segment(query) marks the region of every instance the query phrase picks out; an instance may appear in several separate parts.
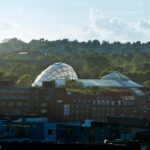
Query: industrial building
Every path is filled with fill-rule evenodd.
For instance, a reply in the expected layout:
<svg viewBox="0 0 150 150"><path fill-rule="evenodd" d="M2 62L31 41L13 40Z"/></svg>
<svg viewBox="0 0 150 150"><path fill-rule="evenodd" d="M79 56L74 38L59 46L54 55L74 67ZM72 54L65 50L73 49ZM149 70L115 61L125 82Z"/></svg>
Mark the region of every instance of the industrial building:
<svg viewBox="0 0 150 150"><path fill-rule="evenodd" d="M108 117L132 117L130 118L139 117L150 117L150 110L149 95L142 92L141 88L142 86L134 82L128 77L117 72L114 72L110 74L105 76L101 79L97 79L97 81L88 79L78 79L77 75L71 66L63 63L56 63L49 67L40 74L35 81L30 87L19 87L15 85L13 81L0 81L0 116L3 117L17 118L22 117L47 117L50 122L75 121L76 122L84 122L84 120L89 119L96 121L102 122L106 122ZM96 95L90 95L78 93L70 92L60 86L63 79L63 82L67 80L73 80L71 79L82 81L85 87L90 86L88 87L97 86L101 87L122 88L129 89L129 92L110 92L106 91Z"/></svg>

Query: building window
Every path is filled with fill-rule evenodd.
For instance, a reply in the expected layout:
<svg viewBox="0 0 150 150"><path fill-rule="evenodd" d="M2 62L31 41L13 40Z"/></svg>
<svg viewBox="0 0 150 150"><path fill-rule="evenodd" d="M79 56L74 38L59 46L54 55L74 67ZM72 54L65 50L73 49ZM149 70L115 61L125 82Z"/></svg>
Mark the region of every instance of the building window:
<svg viewBox="0 0 150 150"><path fill-rule="evenodd" d="M134 105L134 101L130 101L130 105Z"/></svg>
<svg viewBox="0 0 150 150"><path fill-rule="evenodd" d="M16 104L14 102L10 102L9 101L8 106L14 106Z"/></svg>
<svg viewBox="0 0 150 150"><path fill-rule="evenodd" d="M101 105L101 100L97 100L97 104L100 105Z"/></svg>
<svg viewBox="0 0 150 150"><path fill-rule="evenodd" d="M93 100L93 105L96 105L96 100Z"/></svg>
<svg viewBox="0 0 150 150"><path fill-rule="evenodd" d="M74 108L74 104L71 104L71 108L73 109Z"/></svg>
<svg viewBox="0 0 150 150"><path fill-rule="evenodd" d="M106 111L110 111L110 107L109 109L107 106Z"/></svg>
<svg viewBox="0 0 150 150"><path fill-rule="evenodd" d="M97 110L100 111L100 107L98 107Z"/></svg>
<svg viewBox="0 0 150 150"><path fill-rule="evenodd" d="M81 114L83 117L84 112L83 108L80 112L80 116Z"/></svg>
<svg viewBox="0 0 150 150"><path fill-rule="evenodd" d="M96 107L93 107L93 111L96 111Z"/></svg>
<svg viewBox="0 0 150 150"><path fill-rule="evenodd" d="M134 114L131 114L130 117L134 117Z"/></svg>
<svg viewBox="0 0 150 150"><path fill-rule="evenodd" d="M48 129L48 135L55 135L55 130L53 129Z"/></svg>
<svg viewBox="0 0 150 150"><path fill-rule="evenodd" d="M74 114L74 110L71 110L71 114Z"/></svg>
<svg viewBox="0 0 150 150"><path fill-rule="evenodd" d="M79 104L76 104L76 108L79 108Z"/></svg>
<svg viewBox="0 0 150 150"><path fill-rule="evenodd" d="M95 117L95 113L91 114L94 116L92 117Z"/></svg>
<svg viewBox="0 0 150 150"><path fill-rule="evenodd" d="M46 107L48 105L45 103L41 103L41 105L42 107Z"/></svg>
<svg viewBox="0 0 150 150"><path fill-rule="evenodd" d="M49 101L50 100L50 96L45 96L45 100Z"/></svg>
<svg viewBox="0 0 150 150"><path fill-rule="evenodd" d="M27 102L26 101L25 106L29 106L29 103Z"/></svg>
<svg viewBox="0 0 150 150"><path fill-rule="evenodd" d="M76 110L76 114L79 114L79 112L80 111Z"/></svg>
<svg viewBox="0 0 150 150"><path fill-rule="evenodd" d="M134 109L133 112L136 112L136 109Z"/></svg>
<svg viewBox="0 0 150 150"><path fill-rule="evenodd" d="M81 104L81 108L83 109L84 108L84 104Z"/></svg>
<svg viewBox="0 0 150 150"><path fill-rule="evenodd" d="M118 100L118 105L121 106L121 102L122 101Z"/></svg>
<svg viewBox="0 0 150 150"><path fill-rule="evenodd" d="M17 106L22 106L22 102L17 102Z"/></svg>
<svg viewBox="0 0 150 150"><path fill-rule="evenodd" d="M76 118L77 122L79 119L79 117L77 115Z"/></svg>
<svg viewBox="0 0 150 150"><path fill-rule="evenodd" d="M106 102L106 105L110 105L110 101L108 99Z"/></svg>
<svg viewBox="0 0 150 150"><path fill-rule="evenodd" d="M111 111L114 111L114 108L111 108Z"/></svg>
<svg viewBox="0 0 150 150"><path fill-rule="evenodd" d="M111 105L113 105L114 107L115 103L114 101L113 101L111 101Z"/></svg>
<svg viewBox="0 0 150 150"><path fill-rule="evenodd" d="M5 106L6 104L6 102L1 102L0 104L1 106Z"/></svg>
<svg viewBox="0 0 150 150"><path fill-rule="evenodd" d="M107 117L110 116L108 112L106 115Z"/></svg>
<svg viewBox="0 0 150 150"><path fill-rule="evenodd" d="M122 117L126 116L122 113L122 114L119 115Z"/></svg>
<svg viewBox="0 0 150 150"><path fill-rule="evenodd" d="M41 112L42 113L46 113L48 111L46 109L42 109Z"/></svg>
<svg viewBox="0 0 150 150"><path fill-rule="evenodd" d="M127 102L126 99L123 103L124 106L127 106Z"/></svg>
<svg viewBox="0 0 150 150"><path fill-rule="evenodd" d="M140 117L144 117L143 113L142 115L141 113Z"/></svg>
<svg viewBox="0 0 150 150"><path fill-rule="evenodd" d="M105 105L105 101L103 99L102 101L102 105Z"/></svg>

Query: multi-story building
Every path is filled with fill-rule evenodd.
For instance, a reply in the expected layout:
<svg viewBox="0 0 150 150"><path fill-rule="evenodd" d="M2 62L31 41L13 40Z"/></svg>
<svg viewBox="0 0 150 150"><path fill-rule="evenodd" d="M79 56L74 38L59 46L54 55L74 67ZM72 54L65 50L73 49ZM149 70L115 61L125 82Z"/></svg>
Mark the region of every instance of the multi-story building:
<svg viewBox="0 0 150 150"><path fill-rule="evenodd" d="M124 116L123 112L122 114L122 110L127 111L127 112L132 109L136 108L136 101L134 97L128 92L105 92L99 95L95 95L91 96L91 95L72 94L71 97L71 119L73 119L75 121L84 121L85 117L87 119L92 119L98 121L106 121L107 117L110 116L115 116L116 114L120 116Z"/></svg>
<svg viewBox="0 0 150 150"><path fill-rule="evenodd" d="M19 87L14 84L14 82L9 81L0 81L0 116L19 117L33 116L44 117L42 116L48 117L50 121L56 122L63 121L79 121L84 122L85 119L91 119L97 121L105 122L108 116L134 117L140 117L149 116L150 114L149 107L150 109L150 104L148 99L140 89L142 86L134 82L126 76L117 72L114 72L105 76L101 79L78 79L77 75L71 66L64 63L55 63L54 65L50 66L41 73L30 87ZM130 92L104 92L100 94L94 95L84 95L79 93L75 93L67 92L65 89L60 87L63 85L63 87L66 80L75 80L75 82L81 82L84 88L87 87L93 87L98 86L102 88L105 87L114 88L122 88L129 89ZM51 81L55 79L55 82Z"/></svg>
<svg viewBox="0 0 150 150"><path fill-rule="evenodd" d="M136 97L130 92L104 92L98 95L85 95L78 93L74 93L68 92L63 88L55 88L50 85L44 83L42 87L18 87L10 82L2 81L0 83L0 116L6 116L14 118L17 117L31 117L35 116L42 117L48 117L50 121L56 122L65 121L77 121L84 122L85 119L91 119L97 121L103 122L107 121L107 117L113 116L128 117L139 117L150 116L149 103L144 104L148 106L141 109L138 105Z"/></svg>
<svg viewBox="0 0 150 150"><path fill-rule="evenodd" d="M29 117L36 116L47 116L51 119L49 120L57 121L68 120L70 115L67 109L67 107L69 103L69 96L65 90L65 89L54 88L45 86L45 85L39 88L37 87L20 87L16 86L13 82L9 81L0 81L0 116L6 116L14 118L20 117L24 117L31 116ZM62 113L65 109L67 111L63 113Z"/></svg>

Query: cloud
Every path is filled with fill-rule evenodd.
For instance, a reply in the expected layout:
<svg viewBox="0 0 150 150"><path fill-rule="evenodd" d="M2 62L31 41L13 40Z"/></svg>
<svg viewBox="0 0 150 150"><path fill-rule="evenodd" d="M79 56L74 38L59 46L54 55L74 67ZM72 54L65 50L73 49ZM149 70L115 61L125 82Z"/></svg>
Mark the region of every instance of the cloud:
<svg viewBox="0 0 150 150"><path fill-rule="evenodd" d="M79 26L75 26L71 24L61 24L59 28L60 29L56 31L48 30L41 30L37 31L36 29L31 28L19 23L20 22L0 22L0 30L1 40L5 38L9 38L16 37L20 39L24 40L28 42L32 39L38 39L43 38L47 39L52 40L67 38L71 40L85 41L97 39L101 41L106 40L111 42L116 41L127 42L140 41L145 42L149 40L150 38L150 19L148 19L140 18L134 21L124 21L124 18L122 18L115 16L116 15L110 17L106 15L98 9L91 8L89 11L88 18L87 22L84 23Z"/></svg>
<svg viewBox="0 0 150 150"><path fill-rule="evenodd" d="M87 22L80 27L75 27L71 25L61 25L59 32L56 34L55 38L67 38L72 40L77 39L80 41L84 41L96 39L101 40L99 41L106 40L111 42L116 41L126 42L130 41L132 42L135 41L140 41L138 40L145 42L149 40L150 38L150 20L144 19L139 19L133 22L130 21L126 22L121 18L115 16L111 17L109 17L103 14L100 10L91 8L89 11L89 18Z"/></svg>
<svg viewBox="0 0 150 150"><path fill-rule="evenodd" d="M143 37L143 41L148 41L150 38L150 20L144 19L139 19L135 22L131 23L129 23L129 28L134 30L137 35L141 35Z"/></svg>
<svg viewBox="0 0 150 150"><path fill-rule="evenodd" d="M10 29L11 28L9 24L4 22L0 22L0 31L4 31Z"/></svg>
<svg viewBox="0 0 150 150"><path fill-rule="evenodd" d="M10 23L4 22L6 23L0 23L0 36L1 34L0 40L2 41L4 39L8 38L12 38L16 37L17 38L25 41L28 42L33 38L38 38L42 37L41 34L40 35L37 31L36 33L35 31L25 27L24 25L20 24L17 22L8 22Z"/></svg>

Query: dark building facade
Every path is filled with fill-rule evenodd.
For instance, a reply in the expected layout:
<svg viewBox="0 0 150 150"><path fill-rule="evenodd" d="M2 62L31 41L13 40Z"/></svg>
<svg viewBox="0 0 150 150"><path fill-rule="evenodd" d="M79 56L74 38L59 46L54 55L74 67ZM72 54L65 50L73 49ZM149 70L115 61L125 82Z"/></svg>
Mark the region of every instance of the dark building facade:
<svg viewBox="0 0 150 150"><path fill-rule="evenodd" d="M104 92L99 95L85 95L78 93L74 93L68 92L63 88L55 88L52 86L48 86L48 84L44 84L43 87L18 87L11 83L5 83L1 81L0 84L0 116L17 117L48 117L50 121L54 122L69 121L77 121L84 122L85 119L88 119L101 122L106 122L108 117L112 117L116 116L121 117L128 117L132 118L137 117L150 117L149 103L145 104L147 107L139 107L136 98L132 93L128 92Z"/></svg>
<svg viewBox="0 0 150 150"><path fill-rule="evenodd" d="M128 111L131 109L132 109L136 108L136 101L134 97L128 92L104 92L103 94L97 95L91 96L93 95L87 95L75 94L71 96L71 117L73 120L74 121L84 121L85 117L87 119L93 119L93 120L102 122L106 121L108 116L114 116L119 115L123 116L124 114L121 112L125 110ZM117 114L118 113L120 114Z"/></svg>
<svg viewBox="0 0 150 150"><path fill-rule="evenodd" d="M70 115L69 111L70 107L68 109L69 103L69 96L65 90L65 89L49 87L47 87L49 86L37 88L39 87L18 87L13 84L10 82L5 82L5 84L2 80L0 83L0 116L10 117L14 118L21 117L28 117L26 116L33 117L45 117L45 116L49 118L50 120L55 121L67 121L70 119Z"/></svg>

